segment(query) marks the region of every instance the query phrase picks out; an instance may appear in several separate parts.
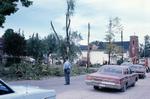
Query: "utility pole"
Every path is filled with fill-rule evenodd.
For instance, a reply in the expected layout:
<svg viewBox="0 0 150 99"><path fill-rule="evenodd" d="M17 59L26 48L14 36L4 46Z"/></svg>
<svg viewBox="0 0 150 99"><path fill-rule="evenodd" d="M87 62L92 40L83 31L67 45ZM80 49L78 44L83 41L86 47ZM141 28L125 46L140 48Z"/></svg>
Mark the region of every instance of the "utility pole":
<svg viewBox="0 0 150 99"><path fill-rule="evenodd" d="M123 30L121 30L121 40L122 52L122 63L124 59L123 60L124 56L124 51L123 38Z"/></svg>
<svg viewBox="0 0 150 99"><path fill-rule="evenodd" d="M112 41L111 43L111 38L109 38L109 45L108 58L108 64L112 63L111 62L111 49L112 51L111 45ZM112 33L112 20L110 18L109 25L109 32L111 36Z"/></svg>
<svg viewBox="0 0 150 99"><path fill-rule="evenodd" d="M90 23L88 23L88 40L87 38L88 46L87 59L87 69L89 67L90 63L90 47L89 43L90 39Z"/></svg>

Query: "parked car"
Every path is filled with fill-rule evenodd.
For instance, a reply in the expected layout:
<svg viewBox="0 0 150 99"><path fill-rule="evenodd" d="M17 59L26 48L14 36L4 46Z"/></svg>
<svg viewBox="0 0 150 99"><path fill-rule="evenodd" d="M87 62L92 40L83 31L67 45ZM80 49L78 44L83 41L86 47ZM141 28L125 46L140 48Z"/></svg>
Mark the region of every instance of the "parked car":
<svg viewBox="0 0 150 99"><path fill-rule="evenodd" d="M29 87L19 86L12 86L12 88L7 85L9 84L7 84L2 80L0 78L0 99L56 99L56 92L53 90L48 90L42 89L35 87L31 87L27 86Z"/></svg>
<svg viewBox="0 0 150 99"><path fill-rule="evenodd" d="M108 88L119 89L123 92L127 90L126 89L130 86L134 86L136 82L138 79L138 75L134 73L132 73L130 68L125 66L113 65L105 65L101 67L100 67L98 71L95 73L89 74L86 76L86 80L85 81L87 85L91 85L95 88L94 89L104 88Z"/></svg>
<svg viewBox="0 0 150 99"><path fill-rule="evenodd" d="M128 66L132 71L133 72L138 74L139 78L145 78L146 76L146 70L145 66L138 64L134 64L127 62L123 63L122 62L121 66Z"/></svg>
<svg viewBox="0 0 150 99"><path fill-rule="evenodd" d="M134 64L130 67L131 69L131 70L139 75L139 78L145 78L146 76L146 68L142 65L138 64Z"/></svg>
<svg viewBox="0 0 150 99"><path fill-rule="evenodd" d="M87 60L79 60L75 63L79 66L86 66L87 64ZM91 62L88 63L91 65Z"/></svg>
<svg viewBox="0 0 150 99"><path fill-rule="evenodd" d="M134 64L130 62L124 62L120 65L127 66L132 66Z"/></svg>

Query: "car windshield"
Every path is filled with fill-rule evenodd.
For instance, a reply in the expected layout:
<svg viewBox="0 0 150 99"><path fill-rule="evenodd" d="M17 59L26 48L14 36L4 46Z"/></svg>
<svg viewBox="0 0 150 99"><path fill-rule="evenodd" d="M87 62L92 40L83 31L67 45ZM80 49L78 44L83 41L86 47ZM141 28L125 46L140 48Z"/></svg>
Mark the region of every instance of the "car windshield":
<svg viewBox="0 0 150 99"><path fill-rule="evenodd" d="M133 65L133 64L129 62L125 62L120 65L128 66Z"/></svg>
<svg viewBox="0 0 150 99"><path fill-rule="evenodd" d="M101 67L98 72L103 73L109 73L122 74L122 69L120 68L111 67L107 67L103 66L105 67Z"/></svg>

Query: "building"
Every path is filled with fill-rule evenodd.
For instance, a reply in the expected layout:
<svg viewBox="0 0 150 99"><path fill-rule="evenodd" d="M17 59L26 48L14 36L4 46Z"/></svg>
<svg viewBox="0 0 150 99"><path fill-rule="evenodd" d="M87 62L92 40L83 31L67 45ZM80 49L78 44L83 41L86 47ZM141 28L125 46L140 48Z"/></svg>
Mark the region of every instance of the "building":
<svg viewBox="0 0 150 99"><path fill-rule="evenodd" d="M129 56L131 59L133 63L137 63L137 62L139 55L139 45L138 36L130 36L130 41L129 52Z"/></svg>
<svg viewBox="0 0 150 99"><path fill-rule="evenodd" d="M108 61L108 53L107 55L105 51L106 47L106 46L108 42L100 42L96 41L98 42L90 43L92 44L92 48L90 52L90 62L93 64L98 64L96 63L101 64L102 64L107 61ZM130 42L128 41L124 41L123 44L124 54L124 58L128 58L129 54L128 56L129 49L129 46ZM80 48L82 52L82 54L80 58L81 60L87 57L87 53L88 47L87 45L81 45ZM117 63L117 59L118 60L122 57L115 56L117 57L111 57L111 62L112 64L116 64ZM114 42L114 44L118 46L122 46L121 42Z"/></svg>

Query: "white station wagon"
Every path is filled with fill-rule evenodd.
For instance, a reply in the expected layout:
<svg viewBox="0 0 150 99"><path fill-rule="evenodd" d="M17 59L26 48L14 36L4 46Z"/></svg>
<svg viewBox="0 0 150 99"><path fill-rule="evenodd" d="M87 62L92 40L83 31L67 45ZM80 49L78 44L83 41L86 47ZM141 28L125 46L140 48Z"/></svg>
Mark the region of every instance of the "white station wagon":
<svg viewBox="0 0 150 99"><path fill-rule="evenodd" d="M52 90L41 89L37 87L33 87L17 86L12 86L12 88L9 87L4 81L0 79L0 99L56 99L56 92L53 90Z"/></svg>

